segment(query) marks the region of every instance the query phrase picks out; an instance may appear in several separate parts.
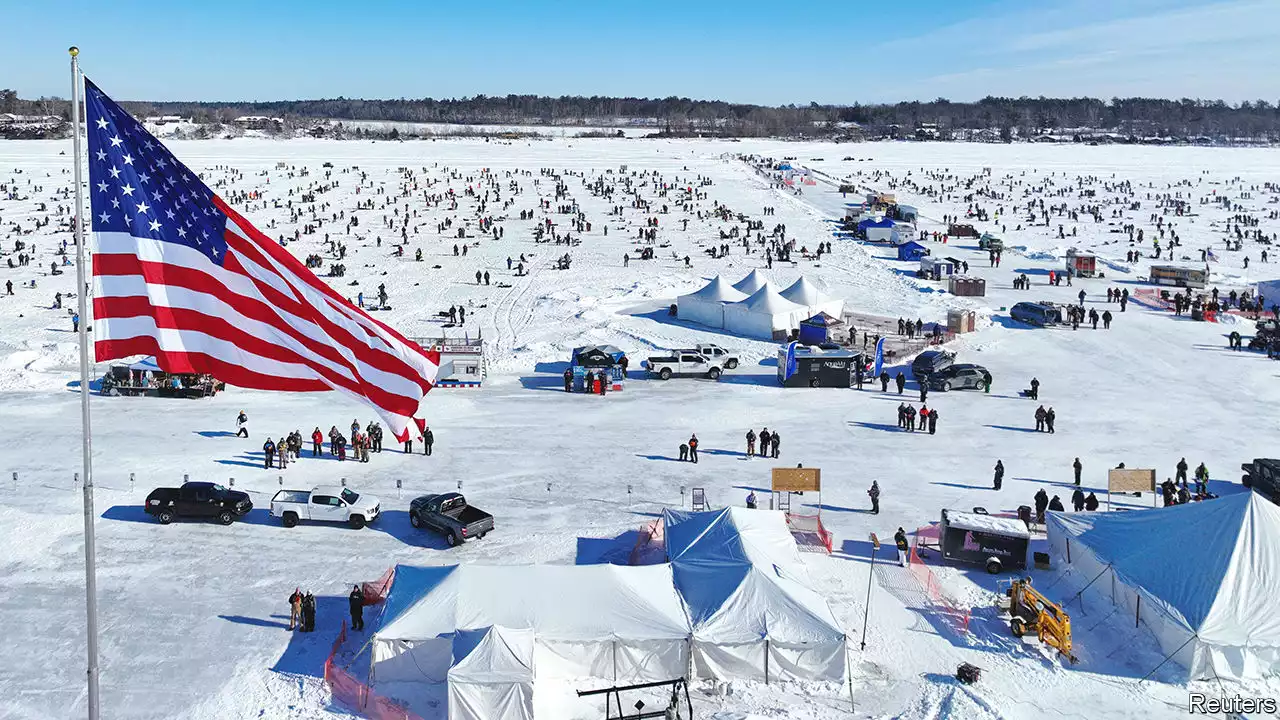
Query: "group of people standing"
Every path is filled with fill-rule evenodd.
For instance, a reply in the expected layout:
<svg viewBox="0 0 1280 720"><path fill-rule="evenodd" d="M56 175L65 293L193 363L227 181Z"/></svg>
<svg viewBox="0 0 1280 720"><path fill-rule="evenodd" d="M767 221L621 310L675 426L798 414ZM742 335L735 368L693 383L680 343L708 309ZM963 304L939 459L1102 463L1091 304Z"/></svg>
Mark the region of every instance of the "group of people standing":
<svg viewBox="0 0 1280 720"><path fill-rule="evenodd" d="M937 420L938 414L936 409L931 409L923 404L918 412L911 404L901 403L898 408L898 420L897 424L899 428L910 432L927 430L931 434L936 434Z"/></svg>
<svg viewBox="0 0 1280 720"><path fill-rule="evenodd" d="M779 458L780 434L776 431L771 432L766 426L758 434L751 428L746 434L746 441L747 449L745 454L749 457L753 456ZM756 443L758 437L759 443L759 453L756 452Z"/></svg>

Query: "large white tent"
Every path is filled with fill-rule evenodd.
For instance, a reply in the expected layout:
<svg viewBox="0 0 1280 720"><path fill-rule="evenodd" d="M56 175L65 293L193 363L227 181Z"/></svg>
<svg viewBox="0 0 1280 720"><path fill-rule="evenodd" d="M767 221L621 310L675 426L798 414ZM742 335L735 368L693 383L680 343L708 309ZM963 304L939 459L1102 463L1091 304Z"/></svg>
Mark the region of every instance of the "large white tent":
<svg viewBox="0 0 1280 720"><path fill-rule="evenodd" d="M693 665L695 676L717 678L790 679L842 681L846 673L846 637L823 597L808 587L810 582L782 512L732 508L698 513L664 511L665 540L676 586L687 608L693 630Z"/></svg>
<svg viewBox="0 0 1280 720"><path fill-rule="evenodd" d="M1280 671L1280 508L1252 491L1174 507L1121 513L1049 514L1048 537L1054 552L1095 591L1107 595L1131 617L1137 617L1151 630L1163 651L1189 670L1190 679L1262 677Z"/></svg>
<svg viewBox="0 0 1280 720"><path fill-rule="evenodd" d="M738 302L747 298L746 294L732 287L719 276L715 276L707 285L695 292L677 297L677 312L680 319L694 322L711 327L720 328L724 327L724 316L726 304Z"/></svg>
<svg viewBox="0 0 1280 720"><path fill-rule="evenodd" d="M453 663L455 636L460 631L485 629L495 625L534 632L533 656L538 678L601 678L620 683L668 680L686 675L690 627L667 564L643 567L553 565L416 567L397 565L378 629L371 641L371 679L376 682L391 681L444 682Z"/></svg>
<svg viewBox="0 0 1280 720"><path fill-rule="evenodd" d="M460 632L455 635L454 652L457 662L448 672L448 717L452 720L533 720L534 653L535 639L533 630L492 626L482 631ZM473 635L479 638L464 656L459 646L470 644Z"/></svg>
<svg viewBox="0 0 1280 720"><path fill-rule="evenodd" d="M798 327L800 322L808 317L807 308L784 298L766 283L745 300L725 306L724 328L736 334L763 339L780 339L774 333L785 334Z"/></svg>
<svg viewBox="0 0 1280 720"><path fill-rule="evenodd" d="M824 294L811 282L803 276L779 293L783 297L797 304L808 308L805 319L821 312L825 312L835 318L840 318L843 312L844 300L829 298Z"/></svg>

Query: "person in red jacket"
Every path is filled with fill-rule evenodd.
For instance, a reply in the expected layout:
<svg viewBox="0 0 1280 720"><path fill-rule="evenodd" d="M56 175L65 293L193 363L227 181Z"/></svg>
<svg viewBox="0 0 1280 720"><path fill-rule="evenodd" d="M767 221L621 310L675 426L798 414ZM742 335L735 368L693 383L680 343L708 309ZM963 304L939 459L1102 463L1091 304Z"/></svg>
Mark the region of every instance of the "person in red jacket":
<svg viewBox="0 0 1280 720"><path fill-rule="evenodd" d="M318 456L321 452L324 436L319 427L317 426L313 432L311 437L313 445L313 457Z"/></svg>

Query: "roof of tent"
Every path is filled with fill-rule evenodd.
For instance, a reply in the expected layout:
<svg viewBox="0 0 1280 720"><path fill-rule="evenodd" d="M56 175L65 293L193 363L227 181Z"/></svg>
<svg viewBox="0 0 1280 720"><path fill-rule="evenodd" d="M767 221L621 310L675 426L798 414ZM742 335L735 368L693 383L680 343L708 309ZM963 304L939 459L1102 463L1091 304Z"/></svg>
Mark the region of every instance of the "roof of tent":
<svg viewBox="0 0 1280 720"><path fill-rule="evenodd" d="M1166 611L1193 630L1206 643L1233 646L1280 646L1280 613L1276 613L1276 598L1280 596L1280 507L1253 492L1242 492L1211 500L1160 509L1120 513L1050 514L1050 530L1065 533L1087 547L1129 585L1140 587L1163 604Z"/></svg>
<svg viewBox="0 0 1280 720"><path fill-rule="evenodd" d="M620 362L625 352L613 345L599 345L597 346L584 346L573 349L571 357L573 364L595 367Z"/></svg>
<svg viewBox="0 0 1280 720"><path fill-rule="evenodd" d="M902 243L902 244L898 246L900 252L904 252L904 249L911 250L929 250L926 246L913 240Z"/></svg>
<svg viewBox="0 0 1280 720"><path fill-rule="evenodd" d="M731 287L735 289L749 295L769 285L767 278L757 270L754 269Z"/></svg>
<svg viewBox="0 0 1280 720"><path fill-rule="evenodd" d="M781 511L728 508L706 512L664 511L664 536L675 581L697 635L726 643L750 642L765 637L789 643L829 642L844 639L844 633L823 597L809 588L810 580Z"/></svg>
<svg viewBox="0 0 1280 720"><path fill-rule="evenodd" d="M895 227L895 223L890 218L882 218L878 219L871 218L860 221L858 224L859 229L876 228L891 228Z"/></svg>
<svg viewBox="0 0 1280 720"><path fill-rule="evenodd" d="M448 635L458 630L476 629L496 625L532 629L540 636L556 640L585 641L613 638L642 639L675 639L687 637L691 629L675 589L669 565L630 567L607 565L575 566L546 565L421 567L397 565L377 635L385 639L418 640Z"/></svg>
<svg viewBox="0 0 1280 720"><path fill-rule="evenodd" d="M804 306L787 299L773 289L771 285L766 284L754 292L750 297L734 305L733 307L741 307L755 313L774 315L806 310Z"/></svg>
<svg viewBox="0 0 1280 720"><path fill-rule="evenodd" d="M128 365L128 369L136 371L142 371L163 372L158 365L154 356L150 356Z"/></svg>
<svg viewBox="0 0 1280 720"><path fill-rule="evenodd" d="M676 300L694 299L706 301L737 302L746 298L747 294L728 284L721 276L718 275L702 288L690 294L679 296Z"/></svg>
<svg viewBox="0 0 1280 720"><path fill-rule="evenodd" d="M821 304L829 300L815 285L802 276L789 286L779 293L782 297L800 305L812 306Z"/></svg>
<svg viewBox="0 0 1280 720"><path fill-rule="evenodd" d="M831 315L824 311L822 311L801 322L801 324L821 327L836 327L844 325L844 321Z"/></svg>

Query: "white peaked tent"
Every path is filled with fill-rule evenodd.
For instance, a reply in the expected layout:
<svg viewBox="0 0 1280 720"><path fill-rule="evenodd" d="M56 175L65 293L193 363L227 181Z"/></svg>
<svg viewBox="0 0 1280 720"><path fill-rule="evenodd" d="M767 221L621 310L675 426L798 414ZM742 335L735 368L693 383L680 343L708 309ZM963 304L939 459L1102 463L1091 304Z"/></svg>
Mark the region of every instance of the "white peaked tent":
<svg viewBox="0 0 1280 720"><path fill-rule="evenodd" d="M830 298L819 291L817 287L806 278L801 277L779 293L783 298L808 308L804 320L821 312L825 312L835 318L841 318L844 305L844 300Z"/></svg>
<svg viewBox="0 0 1280 720"><path fill-rule="evenodd" d="M1240 679L1261 677L1280 671L1280 507L1250 491L1207 501L1161 509L1097 514L1049 514L1048 535L1052 548L1086 582L1098 577L1091 587L1107 595L1131 617L1137 617L1153 632L1163 651L1189 670L1190 679L1225 677ZM1115 583L1098 575L1113 572Z"/></svg>
<svg viewBox="0 0 1280 720"><path fill-rule="evenodd" d="M775 333L786 333L798 327L800 322L808 317L807 308L784 298L773 289L771 285L766 283L743 301L726 306L724 328L736 334L763 339L776 339Z"/></svg>
<svg viewBox="0 0 1280 720"><path fill-rule="evenodd" d="M485 630L472 633L458 633L455 639L456 664L448 671L448 717L452 720L533 720L534 647L535 642L533 630L491 626ZM461 655L459 645L468 643L472 634L480 637L465 655Z"/></svg>
<svg viewBox="0 0 1280 720"><path fill-rule="evenodd" d="M825 600L808 586L810 582L781 512L733 508L699 513L664 510L664 533L676 585L686 606L693 629L693 664L695 676L715 678L792 679L842 681L846 674L846 638Z"/></svg>
<svg viewBox="0 0 1280 720"><path fill-rule="evenodd" d="M679 318L711 327L720 328L724 327L724 318L726 303L733 303L746 299L747 295L731 286L720 277L718 275L697 292L677 297L677 312Z"/></svg>
<svg viewBox="0 0 1280 720"><path fill-rule="evenodd" d="M757 269L754 269L731 287L735 288L746 295L751 295L767 285L769 280Z"/></svg>
<svg viewBox="0 0 1280 720"><path fill-rule="evenodd" d="M444 682L454 659L454 638L459 631L484 629L494 625L534 632L534 665L539 678L601 678L621 683L667 680L686 675L690 626L674 584L670 566L623 567L610 565L570 566L549 565L416 567L397 565L378 628L371 641L371 680L378 681Z"/></svg>

